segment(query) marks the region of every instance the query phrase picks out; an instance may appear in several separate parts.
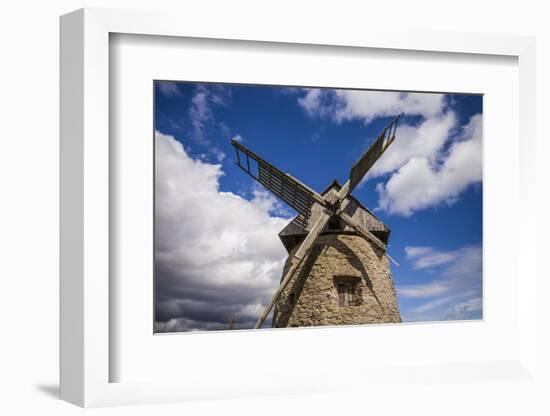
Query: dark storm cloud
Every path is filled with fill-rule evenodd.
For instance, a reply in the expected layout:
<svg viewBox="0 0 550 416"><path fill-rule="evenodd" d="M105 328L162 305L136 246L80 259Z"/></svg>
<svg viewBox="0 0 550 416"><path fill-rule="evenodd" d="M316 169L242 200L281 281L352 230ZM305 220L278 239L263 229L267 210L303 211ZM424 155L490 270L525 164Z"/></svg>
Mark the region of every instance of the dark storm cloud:
<svg viewBox="0 0 550 416"><path fill-rule="evenodd" d="M286 253L276 234L289 220L270 216L270 212L277 211L276 201L266 193L257 191L251 202L231 193L219 192L218 179L223 173L220 166L190 159L180 144L172 138L156 132L155 221L155 328L158 332L221 329L227 326L228 319L237 319L239 328L251 328L278 284Z"/></svg>

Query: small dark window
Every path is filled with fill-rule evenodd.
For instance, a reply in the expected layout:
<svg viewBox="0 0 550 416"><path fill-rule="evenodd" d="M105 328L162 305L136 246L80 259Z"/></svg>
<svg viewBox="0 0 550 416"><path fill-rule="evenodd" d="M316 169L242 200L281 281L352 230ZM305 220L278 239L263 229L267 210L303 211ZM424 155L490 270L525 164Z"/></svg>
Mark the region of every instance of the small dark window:
<svg viewBox="0 0 550 416"><path fill-rule="evenodd" d="M338 296L339 306L343 307L347 306L351 306L355 305L355 289L354 285L350 282L343 283L337 283Z"/></svg>
<svg viewBox="0 0 550 416"><path fill-rule="evenodd" d="M362 292L360 284L361 280L359 276L351 276L339 275L334 277L334 286L336 290L338 298L338 305L342 307L360 306L363 302L362 297Z"/></svg>
<svg viewBox="0 0 550 416"><path fill-rule="evenodd" d="M288 303L291 305L293 305L295 300L295 294L296 293L292 292L288 295Z"/></svg>

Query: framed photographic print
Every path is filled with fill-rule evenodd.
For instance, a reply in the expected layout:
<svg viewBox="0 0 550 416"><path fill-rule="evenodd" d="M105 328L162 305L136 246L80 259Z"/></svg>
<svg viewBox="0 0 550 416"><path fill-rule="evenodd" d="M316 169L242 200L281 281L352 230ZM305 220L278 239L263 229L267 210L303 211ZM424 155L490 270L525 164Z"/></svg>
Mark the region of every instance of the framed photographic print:
<svg viewBox="0 0 550 416"><path fill-rule="evenodd" d="M533 379L536 305L534 300L536 273L532 250L536 226L530 212L535 204L529 179L534 167L534 42L531 38L470 34L399 32L375 26L360 35L346 30L328 35L321 24L304 33L298 25L281 28L244 19L237 33L229 20L206 26L201 19L167 13L85 9L61 18L61 398L84 407L270 395L369 390L382 398L388 387L406 392L412 384L428 391L434 383L520 382ZM502 229L512 217L518 226Z"/></svg>
<svg viewBox="0 0 550 416"><path fill-rule="evenodd" d="M341 325L482 319L482 95L456 94L164 81L154 81L155 123L155 332L171 332ZM334 176L341 172L345 175L341 182ZM271 156L268 161L257 153Z"/></svg>

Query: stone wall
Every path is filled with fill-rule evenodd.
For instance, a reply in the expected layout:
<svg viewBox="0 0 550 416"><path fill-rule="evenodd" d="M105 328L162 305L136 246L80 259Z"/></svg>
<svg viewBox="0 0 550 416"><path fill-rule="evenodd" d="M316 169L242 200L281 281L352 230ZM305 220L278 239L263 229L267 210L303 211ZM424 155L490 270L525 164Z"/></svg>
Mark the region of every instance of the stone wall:
<svg viewBox="0 0 550 416"><path fill-rule="evenodd" d="M333 233L320 236L309 254L283 292L275 306L272 327L288 327L359 324L401 322L388 258L368 241L358 235ZM340 306L337 285L339 281L353 284L354 296L350 306ZM286 261L285 272L290 265L290 260ZM291 251L292 256L297 247Z"/></svg>

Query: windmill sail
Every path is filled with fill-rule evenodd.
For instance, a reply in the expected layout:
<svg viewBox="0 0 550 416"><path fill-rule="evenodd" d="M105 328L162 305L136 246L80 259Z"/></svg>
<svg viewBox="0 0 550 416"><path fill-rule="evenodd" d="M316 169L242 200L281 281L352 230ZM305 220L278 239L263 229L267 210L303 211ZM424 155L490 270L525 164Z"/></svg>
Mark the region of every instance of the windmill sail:
<svg viewBox="0 0 550 416"><path fill-rule="evenodd" d="M381 156L394 140L399 116L397 116L382 132L375 141L357 162L355 163L350 172L349 194L358 185L365 175Z"/></svg>
<svg viewBox="0 0 550 416"><path fill-rule="evenodd" d="M311 207L316 202L320 204L323 209L313 225L292 256L289 268L285 271L280 286L266 307L256 323L255 328L260 328L273 307L296 272L317 241L332 216L340 217L360 235L374 244L387 256L386 245L375 235L343 211L349 202L346 198L362 179L367 172L391 144L395 138L397 124L399 117L396 117L383 131L367 151L351 169L349 181L344 185L336 195L336 200L329 201L290 175L284 173L267 162L235 140L230 141L236 150L236 162L239 167L298 212L299 216L293 222L305 229L311 214Z"/></svg>
<svg viewBox="0 0 550 416"><path fill-rule="evenodd" d="M324 200L314 191L291 176L282 172L271 164L267 162L238 142L232 139L231 144L236 148L236 162L239 167L278 197L299 213L295 223L305 229L311 214L311 207L316 200Z"/></svg>

